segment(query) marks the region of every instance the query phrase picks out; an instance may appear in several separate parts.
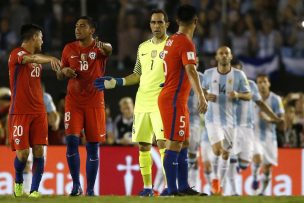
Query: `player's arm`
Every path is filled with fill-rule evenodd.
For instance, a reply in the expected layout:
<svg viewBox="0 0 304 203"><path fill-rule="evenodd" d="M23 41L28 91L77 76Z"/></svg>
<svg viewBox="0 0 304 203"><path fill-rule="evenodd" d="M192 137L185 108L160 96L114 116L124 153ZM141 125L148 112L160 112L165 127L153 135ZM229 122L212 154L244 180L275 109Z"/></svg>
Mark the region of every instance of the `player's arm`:
<svg viewBox="0 0 304 203"><path fill-rule="evenodd" d="M107 55L105 56L110 56L112 53L112 47L110 43L104 42L98 40L98 37L96 37L95 40L95 45L98 47L102 54Z"/></svg>
<svg viewBox="0 0 304 203"><path fill-rule="evenodd" d="M233 91L231 92L230 92L229 96L231 99L235 99L238 100L238 99L247 101L251 100L252 96L253 95L249 92L244 92L246 93Z"/></svg>
<svg viewBox="0 0 304 203"><path fill-rule="evenodd" d="M28 55L24 55L21 62L23 64L32 63L43 64L50 63L51 66L54 71L56 71L60 69L61 64L60 60L55 57L51 56L44 55L40 54L30 54Z"/></svg>
<svg viewBox="0 0 304 203"><path fill-rule="evenodd" d="M57 111L51 111L53 112L49 112L47 115L48 120L48 124L51 128L54 132L55 131L59 129L60 117Z"/></svg>
<svg viewBox="0 0 304 203"><path fill-rule="evenodd" d="M96 79L94 82L95 87L100 91L102 91L105 89L112 89L118 86L126 86L138 84L140 82L141 70L141 64L138 53L137 56L136 63L134 68L133 73L123 78L116 78L109 76L101 77Z"/></svg>
<svg viewBox="0 0 304 203"><path fill-rule="evenodd" d="M268 122L279 123L283 121L282 118L278 117L272 110L264 101L261 100L257 101L256 102L256 103L261 110L262 111L271 119L267 120Z"/></svg>
<svg viewBox="0 0 304 203"><path fill-rule="evenodd" d="M196 70L196 66L193 64L188 64L186 65L185 66L186 72L191 85L193 90L197 96L199 102L198 107L198 111L201 113L205 113L207 109L207 102L205 98L204 93L201 87L199 78L198 74Z"/></svg>

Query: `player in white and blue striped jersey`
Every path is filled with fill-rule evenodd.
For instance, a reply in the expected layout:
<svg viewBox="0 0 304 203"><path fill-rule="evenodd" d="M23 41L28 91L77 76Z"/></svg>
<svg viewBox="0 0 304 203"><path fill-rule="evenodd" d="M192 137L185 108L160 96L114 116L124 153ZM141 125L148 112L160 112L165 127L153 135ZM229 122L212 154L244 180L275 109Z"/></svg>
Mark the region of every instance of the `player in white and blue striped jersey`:
<svg viewBox="0 0 304 203"><path fill-rule="evenodd" d="M213 165L214 178L212 181L212 194L221 194L221 192L229 163L228 164L229 153L233 147L234 135L234 127L236 120L235 111L237 100L250 100L251 97L249 84L245 75L242 71L232 68L230 63L232 59L231 51L229 47L220 47L217 51L215 59L217 60L218 64L216 68L212 68L205 71L204 75L203 86L204 92L208 101L208 109L205 115L205 124L210 142L215 156L212 166ZM221 165L219 168L218 166L220 156L221 158ZM220 176L218 173L218 168L220 169Z"/></svg>
<svg viewBox="0 0 304 203"><path fill-rule="evenodd" d="M230 164L227 177L230 183L232 195L238 195L236 189L236 173L237 163L239 169L245 170L249 165L252 159L253 152L254 128L254 103L264 112L271 118L279 123L280 120L266 103L262 101L262 98L260 94L257 86L255 82L248 79L252 97L250 101L239 100L237 103L236 112L236 132L234 150L233 149L234 154L230 158ZM233 67L242 70L242 65L239 61L235 60L232 63Z"/></svg>
<svg viewBox="0 0 304 203"><path fill-rule="evenodd" d="M263 165L263 185L261 193L263 195L271 177L271 169L273 165L277 166L278 160L278 151L276 129L276 124L283 123L284 112L284 108L280 97L274 93L270 91L270 83L269 79L267 75L259 75L257 78L257 82L258 88L264 102L268 104L276 115L282 119L278 121L271 118L257 109L256 110L255 135L255 144L253 162L254 162L253 169L253 189L257 190L259 185L258 174L259 169L261 164ZM284 125L278 125L279 129Z"/></svg>
<svg viewBox="0 0 304 203"><path fill-rule="evenodd" d="M199 113L198 112L197 106L198 102L197 96L195 95L193 90L191 90L188 100L188 108L190 116L190 135L188 153L188 162L189 166L188 173L188 180L190 185L196 187L198 178L198 170L197 159L197 155L201 140L202 126L201 117ZM203 74L200 72L198 72L200 81L201 85L202 84L203 78ZM196 190L200 190L200 188L195 188Z"/></svg>

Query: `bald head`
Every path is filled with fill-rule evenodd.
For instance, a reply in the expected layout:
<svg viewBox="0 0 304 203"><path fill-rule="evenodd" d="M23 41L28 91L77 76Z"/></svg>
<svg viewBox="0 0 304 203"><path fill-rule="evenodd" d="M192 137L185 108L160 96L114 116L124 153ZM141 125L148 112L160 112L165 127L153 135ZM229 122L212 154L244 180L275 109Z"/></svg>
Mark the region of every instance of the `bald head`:
<svg viewBox="0 0 304 203"><path fill-rule="evenodd" d="M230 48L226 46L223 46L219 48L218 47L215 58L216 60L219 64L220 65L225 66L230 65L230 63L233 57L231 53L231 49Z"/></svg>

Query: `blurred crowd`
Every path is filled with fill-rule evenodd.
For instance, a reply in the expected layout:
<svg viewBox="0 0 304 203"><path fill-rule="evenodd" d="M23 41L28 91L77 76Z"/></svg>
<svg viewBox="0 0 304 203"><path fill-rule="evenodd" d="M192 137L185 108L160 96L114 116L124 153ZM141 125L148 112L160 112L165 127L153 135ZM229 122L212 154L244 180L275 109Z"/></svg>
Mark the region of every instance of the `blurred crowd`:
<svg viewBox="0 0 304 203"><path fill-rule="evenodd" d="M57 52L60 56L60 51L65 43L74 40L74 24L77 17L81 15L89 15L96 19L99 26L97 33L100 39L110 42L113 46L114 53L118 69L133 68L138 45L150 36L149 23L149 11L154 8L162 8L168 13L170 24L169 33L175 32L177 28L174 18L177 7L181 4L188 3L194 4L199 12L199 24L195 37L195 42L199 53L204 56L213 55L220 44L230 45L235 56L244 56L265 57L270 56L279 52L280 47L291 47L295 49L304 50L304 1L300 0L188 0L172 0L168 1L162 0L1 0L0 5L0 59L5 61L9 51L19 43L19 30L22 24L32 22L39 24L44 28L44 50L48 52Z"/></svg>

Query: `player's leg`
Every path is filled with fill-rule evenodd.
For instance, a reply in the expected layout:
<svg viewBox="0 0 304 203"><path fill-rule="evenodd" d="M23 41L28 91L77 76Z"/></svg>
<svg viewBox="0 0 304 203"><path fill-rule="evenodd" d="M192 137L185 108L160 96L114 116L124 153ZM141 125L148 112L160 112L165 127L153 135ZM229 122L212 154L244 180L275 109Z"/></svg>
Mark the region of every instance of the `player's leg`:
<svg viewBox="0 0 304 203"><path fill-rule="evenodd" d="M26 115L9 115L8 123L8 127L9 135L10 145L13 151L16 151L16 156L14 160L15 177L14 194L17 198L23 195L23 172L26 166L27 161L29 154L29 126L31 122L31 117Z"/></svg>
<svg viewBox="0 0 304 203"><path fill-rule="evenodd" d="M208 136L211 146L214 156L212 161L212 165L213 169L212 169L214 177L213 177L212 181L211 190L212 194L220 194L221 192L220 184L219 167L219 163L223 150L224 132L222 127L218 125L209 123L207 123L206 126Z"/></svg>
<svg viewBox="0 0 304 203"><path fill-rule="evenodd" d="M265 193L265 191L271 179L271 173L272 165L270 164L263 164L263 169L262 182L263 180L262 189L260 195L264 195Z"/></svg>
<svg viewBox="0 0 304 203"><path fill-rule="evenodd" d="M192 186L196 187L197 183L198 179L199 181L198 174L198 170L197 155L199 147L201 135L200 128L200 126L196 125L191 125L190 123L190 137L188 153L188 160L189 180L189 184Z"/></svg>
<svg viewBox="0 0 304 203"><path fill-rule="evenodd" d="M179 153L182 147L183 143L184 142L179 141L167 140L166 143L166 150L164 160L164 165L167 182L168 190L168 194L170 195L174 194L173 195L178 193L178 189L176 183L178 172L178 164Z"/></svg>
<svg viewBox="0 0 304 203"><path fill-rule="evenodd" d="M23 172L24 183L23 184L23 189L26 194L29 194L30 193L32 178L32 171L33 159L33 155L32 148L30 148L29 151L29 155L27 161L26 166Z"/></svg>
<svg viewBox="0 0 304 203"><path fill-rule="evenodd" d="M132 134L132 142L140 143L139 144L139 162L143 183L143 190L138 194L141 196L153 196L152 183L152 163L153 163L151 155L151 151L153 135L153 131L150 117L149 113L141 112L135 112L134 116Z"/></svg>
<svg viewBox="0 0 304 203"><path fill-rule="evenodd" d="M66 143L67 147L66 156L70 172L73 182L73 186L72 190L70 194L72 196L77 196L82 194L82 190L81 188L79 176L80 170L80 160L78 148L79 146L79 139L80 133L83 128L83 124L84 114L81 109L77 108L76 107L72 108L66 105L64 120L65 124Z"/></svg>
<svg viewBox="0 0 304 203"><path fill-rule="evenodd" d="M106 128L105 125L105 112L104 108L87 108L85 111L85 134L87 143L86 146L87 157L86 162L86 170L87 186L86 195L90 196L94 196L94 187L96 179L99 166L99 154L98 156L99 143L105 141Z"/></svg>
<svg viewBox="0 0 304 203"><path fill-rule="evenodd" d="M32 173L33 173L30 193L29 197L38 197L40 196L38 192L39 187L42 177L44 170L45 161L44 158L44 145L48 145L48 132L47 113L43 114L35 115L31 124L29 133L30 135L30 145L32 148L33 156L33 160Z"/></svg>
<svg viewBox="0 0 304 203"><path fill-rule="evenodd" d="M33 157L32 174L33 172L32 178L32 182L30 192L30 197L39 197L38 189L41 181L44 170L44 154L43 145L34 145L32 149L33 151Z"/></svg>
<svg viewBox="0 0 304 203"><path fill-rule="evenodd" d="M166 141L164 135L164 129L160 113L158 110L157 112L153 112L150 114L151 118L151 121L157 144L161 158L161 165L163 173L163 179L164 187L165 189L159 194L165 195L167 192L167 184L164 166L163 163L164 163L164 159L166 147Z"/></svg>

